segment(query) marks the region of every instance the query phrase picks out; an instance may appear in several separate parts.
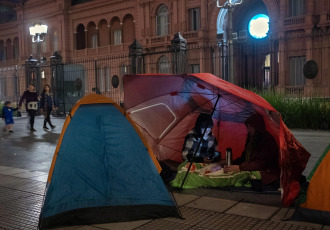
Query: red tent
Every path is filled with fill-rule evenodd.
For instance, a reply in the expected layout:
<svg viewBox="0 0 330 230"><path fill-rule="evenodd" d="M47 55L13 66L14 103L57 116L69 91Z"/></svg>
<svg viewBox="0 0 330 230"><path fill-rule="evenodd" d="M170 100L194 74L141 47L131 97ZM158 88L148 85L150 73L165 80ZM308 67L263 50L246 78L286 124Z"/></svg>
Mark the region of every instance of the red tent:
<svg viewBox="0 0 330 230"><path fill-rule="evenodd" d="M280 157L282 196L283 205L290 205L299 192L299 181L310 155L296 139L282 121L279 113L266 101L255 93L230 83L208 73L199 73L201 74L175 75L147 74L143 75L128 75L124 76L125 108L133 120L146 136L158 160L167 160L182 161L182 148L185 136L194 126L197 116L202 112L210 113L215 106L215 111L213 115L214 125L213 131L218 141L218 149L224 158L225 149L230 146L233 151L233 158L239 157L244 148L247 132L244 122L251 114L257 112L263 116L267 130L276 140L280 148Z"/></svg>

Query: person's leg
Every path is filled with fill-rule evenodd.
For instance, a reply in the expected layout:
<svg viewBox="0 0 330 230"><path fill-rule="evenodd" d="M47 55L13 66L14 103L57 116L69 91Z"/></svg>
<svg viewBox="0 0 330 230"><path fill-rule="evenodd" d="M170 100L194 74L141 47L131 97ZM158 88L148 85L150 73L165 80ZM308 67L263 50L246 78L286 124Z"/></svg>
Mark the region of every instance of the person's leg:
<svg viewBox="0 0 330 230"><path fill-rule="evenodd" d="M34 123L36 112L35 110L28 110L28 112L30 116L30 131L36 131L34 128Z"/></svg>
<svg viewBox="0 0 330 230"><path fill-rule="evenodd" d="M49 124L49 115L48 110L45 111L45 115L43 129L48 130L47 125L47 121Z"/></svg>
<svg viewBox="0 0 330 230"><path fill-rule="evenodd" d="M47 111L48 122L52 129L53 129L57 126L54 126L51 122L51 118L50 120L51 111L53 110L49 109Z"/></svg>
<svg viewBox="0 0 330 230"><path fill-rule="evenodd" d="M9 124L7 125L8 129L8 132L13 133L14 132L12 128L13 128L13 124Z"/></svg>

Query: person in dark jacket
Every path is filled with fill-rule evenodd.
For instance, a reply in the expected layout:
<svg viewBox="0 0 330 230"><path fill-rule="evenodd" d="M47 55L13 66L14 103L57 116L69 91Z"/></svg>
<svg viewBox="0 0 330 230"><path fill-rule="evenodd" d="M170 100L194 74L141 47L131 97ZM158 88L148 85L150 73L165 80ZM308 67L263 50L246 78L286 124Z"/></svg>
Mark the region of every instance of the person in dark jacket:
<svg viewBox="0 0 330 230"><path fill-rule="evenodd" d="M43 112L45 117L43 127L44 130L49 130L47 126L47 124L48 122L50 126L53 130L56 126L55 126L51 123L50 116L52 110L57 110L56 105L54 97L51 93L50 90L51 89L49 85L47 85L49 84L45 85L42 93L41 94L40 104L41 112Z"/></svg>
<svg viewBox="0 0 330 230"><path fill-rule="evenodd" d="M279 149L275 139L271 134L266 131L265 124L263 118L260 114L252 114L245 122L248 132L247 138L246 140L245 149L239 158L234 159L231 166L225 166L224 171L228 173L229 172L246 171L259 171L261 176L261 185L268 185L274 183L278 183L280 178L279 155Z"/></svg>
<svg viewBox="0 0 330 230"><path fill-rule="evenodd" d="M35 86L33 84L29 84L28 89L23 94L19 102L19 109L21 109L21 106L24 100L25 100L26 104L26 110L28 113L30 117L30 130L31 132L35 132L36 131L34 128L34 122L38 107L38 94L35 90Z"/></svg>
<svg viewBox="0 0 330 230"><path fill-rule="evenodd" d="M217 141L214 135L212 135L213 121L210 114L201 113L198 117L196 121L194 129L191 130L185 138L183 149L183 160L187 160L197 162L209 162L216 161L219 155L215 150L217 145ZM197 151L196 150L200 141L201 143ZM196 151L195 159L192 158ZM203 135L205 129L205 133L203 137Z"/></svg>
<svg viewBox="0 0 330 230"><path fill-rule="evenodd" d="M2 119L4 120L6 125L4 129L4 131L8 130L9 133L13 133L14 132L13 129L14 120L13 119L13 111L15 111L19 109L17 108L12 108L11 102L10 101L6 101L3 107L1 115Z"/></svg>

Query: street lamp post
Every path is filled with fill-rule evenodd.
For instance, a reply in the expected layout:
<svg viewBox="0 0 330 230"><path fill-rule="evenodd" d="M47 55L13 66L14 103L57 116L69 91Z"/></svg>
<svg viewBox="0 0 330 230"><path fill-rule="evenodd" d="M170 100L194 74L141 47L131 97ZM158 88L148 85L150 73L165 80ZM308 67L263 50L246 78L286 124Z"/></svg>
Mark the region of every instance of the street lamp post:
<svg viewBox="0 0 330 230"><path fill-rule="evenodd" d="M37 62L38 60L37 67L37 74L36 78L37 84L36 86L38 92L39 91L41 90L40 68L41 62L41 50L40 43L44 41L44 37L47 33L48 26L46 25L37 24L32 27L29 28L30 34L32 37L32 41L33 43L37 43Z"/></svg>
<svg viewBox="0 0 330 230"><path fill-rule="evenodd" d="M217 0L217 7L227 9L228 11L228 19L227 32L228 52L229 64L228 77L228 81L236 84L236 78L234 78L233 56L233 46L232 27L232 14L235 6L239 5L243 3L243 0L240 0L239 2L236 0L230 0L226 1L223 5L220 4L220 0Z"/></svg>

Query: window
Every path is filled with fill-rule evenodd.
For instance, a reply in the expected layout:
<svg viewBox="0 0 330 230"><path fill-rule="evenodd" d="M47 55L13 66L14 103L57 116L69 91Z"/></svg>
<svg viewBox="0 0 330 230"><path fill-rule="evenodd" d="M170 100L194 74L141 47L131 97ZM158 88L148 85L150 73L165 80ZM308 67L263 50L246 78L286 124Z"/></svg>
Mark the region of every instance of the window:
<svg viewBox="0 0 330 230"><path fill-rule="evenodd" d="M58 38L56 30L53 34L53 52L58 51Z"/></svg>
<svg viewBox="0 0 330 230"><path fill-rule="evenodd" d="M305 14L305 0L289 0L289 17L293 17L303 15Z"/></svg>
<svg viewBox="0 0 330 230"><path fill-rule="evenodd" d="M99 68L98 72L97 81L97 86L100 91L104 91L104 70L103 68Z"/></svg>
<svg viewBox="0 0 330 230"><path fill-rule="evenodd" d="M200 8L194 8L189 10L189 14L190 28L188 28L192 31L195 31L200 29Z"/></svg>
<svg viewBox="0 0 330 230"><path fill-rule="evenodd" d="M0 61L4 61L5 59L5 46L3 41L0 41Z"/></svg>
<svg viewBox="0 0 330 230"><path fill-rule="evenodd" d="M15 38L14 41L13 51L14 55L14 59L18 59L19 57L19 42L18 38Z"/></svg>
<svg viewBox="0 0 330 230"><path fill-rule="evenodd" d="M91 38L91 44L92 42L91 47L92 48L96 48L98 43L98 38L97 34L93 34Z"/></svg>
<svg viewBox="0 0 330 230"><path fill-rule="evenodd" d="M84 25L80 24L79 24L77 28L76 39L76 49L79 50L84 49L86 48L85 37L85 29Z"/></svg>
<svg viewBox="0 0 330 230"><path fill-rule="evenodd" d="M169 24L168 15L169 15L167 7L165 5L161 5L163 6L160 6L157 12L156 19L156 32L157 36L163 36L168 34L168 30Z"/></svg>
<svg viewBox="0 0 330 230"><path fill-rule="evenodd" d="M120 45L121 43L121 30L115 30L114 33L114 45Z"/></svg>
<svg viewBox="0 0 330 230"><path fill-rule="evenodd" d="M122 65L120 68L120 75L122 76L128 73L128 67L126 65Z"/></svg>
<svg viewBox="0 0 330 230"><path fill-rule="evenodd" d="M200 65L198 64L193 64L191 65L190 66L190 72L193 73L200 73Z"/></svg>
<svg viewBox="0 0 330 230"><path fill-rule="evenodd" d="M305 56L302 56L298 57L291 57L290 60L290 77L289 82L290 86L301 86L305 85L305 78L303 72L303 68L306 61L306 57Z"/></svg>
<svg viewBox="0 0 330 230"><path fill-rule="evenodd" d="M159 68L158 72L164 74L169 73L169 60L166 56L162 56L159 60L158 64Z"/></svg>
<svg viewBox="0 0 330 230"><path fill-rule="evenodd" d="M111 87L111 80L110 71L109 67L106 67L105 70L105 91L108 92L110 91Z"/></svg>
<svg viewBox="0 0 330 230"><path fill-rule="evenodd" d="M43 54L47 52L47 41L45 40L41 42L41 53Z"/></svg>

